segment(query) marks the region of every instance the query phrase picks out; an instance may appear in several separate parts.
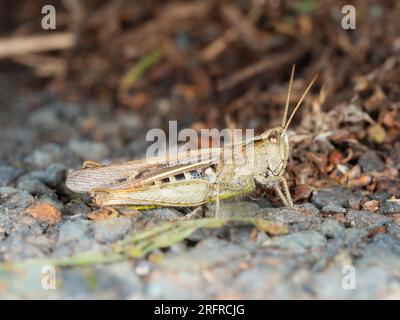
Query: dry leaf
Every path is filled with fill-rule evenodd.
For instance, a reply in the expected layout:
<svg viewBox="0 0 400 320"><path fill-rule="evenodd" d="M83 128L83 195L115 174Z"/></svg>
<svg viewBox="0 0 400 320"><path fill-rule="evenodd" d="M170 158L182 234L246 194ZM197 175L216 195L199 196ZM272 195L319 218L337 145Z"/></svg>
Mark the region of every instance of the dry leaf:
<svg viewBox="0 0 400 320"><path fill-rule="evenodd" d="M374 92L365 102L365 107L369 113L370 112L371 112L378 109L381 105L385 98L385 95L381 88L377 87Z"/></svg>
<svg viewBox="0 0 400 320"><path fill-rule="evenodd" d="M89 219L95 221L118 217L119 215L118 211L113 208L109 207L103 207L99 209L90 213L88 216Z"/></svg>
<svg viewBox="0 0 400 320"><path fill-rule="evenodd" d="M342 161L343 157L340 151L336 150L332 150L334 151L330 152L329 157L328 155L329 161L330 163L336 165L340 164Z"/></svg>
<svg viewBox="0 0 400 320"><path fill-rule="evenodd" d="M370 211L375 212L379 210L380 206L380 202L377 200L372 200L365 202L363 205L364 209Z"/></svg>
<svg viewBox="0 0 400 320"><path fill-rule="evenodd" d="M386 227L384 226L377 226L373 228L369 231L368 236L369 237L373 237L378 234L382 234L386 233Z"/></svg>
<svg viewBox="0 0 400 320"><path fill-rule="evenodd" d="M368 137L370 141L380 144L384 142L386 138L386 133L385 129L379 124L377 123L368 127Z"/></svg>
<svg viewBox="0 0 400 320"><path fill-rule="evenodd" d="M46 203L40 203L42 204L37 204L30 207L25 210L26 214L27 213L36 219L45 222L52 224L56 224L60 222L61 220L61 214L59 210L57 208L50 204Z"/></svg>

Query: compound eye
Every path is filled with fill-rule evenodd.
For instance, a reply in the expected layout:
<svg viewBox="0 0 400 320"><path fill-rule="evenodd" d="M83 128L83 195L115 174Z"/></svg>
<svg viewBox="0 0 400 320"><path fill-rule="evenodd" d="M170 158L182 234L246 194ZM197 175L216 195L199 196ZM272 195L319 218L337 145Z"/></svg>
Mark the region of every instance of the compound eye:
<svg viewBox="0 0 400 320"><path fill-rule="evenodd" d="M277 131L273 131L268 137L268 141L273 144L277 144L279 140L279 133Z"/></svg>

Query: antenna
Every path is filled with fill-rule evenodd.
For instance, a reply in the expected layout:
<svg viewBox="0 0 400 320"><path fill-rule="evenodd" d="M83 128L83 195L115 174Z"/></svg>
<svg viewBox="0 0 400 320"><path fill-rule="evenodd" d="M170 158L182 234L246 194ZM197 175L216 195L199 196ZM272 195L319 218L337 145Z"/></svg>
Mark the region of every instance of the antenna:
<svg viewBox="0 0 400 320"><path fill-rule="evenodd" d="M296 112L300 106L304 99L307 94L311 88L313 84L317 78L319 76L315 76L310 83L301 97L299 101L295 107L291 115L284 128L283 132L285 132L287 129Z"/></svg>
<svg viewBox="0 0 400 320"><path fill-rule="evenodd" d="M289 83L288 92L286 103L284 111L283 119L282 120L282 125L280 126L284 127L285 125L288 113L289 104L290 100L292 85L294 77L295 69L295 63L292 67L291 75Z"/></svg>

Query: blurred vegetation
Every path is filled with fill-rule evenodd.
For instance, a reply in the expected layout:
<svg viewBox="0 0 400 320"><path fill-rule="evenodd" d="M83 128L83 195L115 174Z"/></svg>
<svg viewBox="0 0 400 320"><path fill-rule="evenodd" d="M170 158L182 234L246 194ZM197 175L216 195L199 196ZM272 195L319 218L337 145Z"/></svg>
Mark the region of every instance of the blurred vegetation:
<svg viewBox="0 0 400 320"><path fill-rule="evenodd" d="M299 71L298 79L306 81L318 73L328 99L340 100L353 95L351 91L357 78L371 71L399 51L399 3L395 1L321 1L309 0L287 1L277 0L229 1L210 0L192 1L145 1L107 0L20 1L4 0L1 5L2 37L14 37L47 36L67 32L77 36L77 41L68 48L58 50L23 52L7 57L7 61L25 65L35 76L45 79L42 83L53 92L74 100L88 96L113 102L140 111L157 110L157 101L165 97L171 104L167 110L173 118L186 108L204 127L217 127L226 121L220 112L222 107L239 126L248 127L250 122L261 128L266 124L254 119L275 119L277 114L271 111L276 106L281 106L286 98L286 86L291 64L296 63ZM341 25L341 7L346 4L354 4L357 14L357 30L342 30ZM53 4L57 11L57 30L41 30L41 6ZM159 59L159 51L163 53L163 59Z"/></svg>

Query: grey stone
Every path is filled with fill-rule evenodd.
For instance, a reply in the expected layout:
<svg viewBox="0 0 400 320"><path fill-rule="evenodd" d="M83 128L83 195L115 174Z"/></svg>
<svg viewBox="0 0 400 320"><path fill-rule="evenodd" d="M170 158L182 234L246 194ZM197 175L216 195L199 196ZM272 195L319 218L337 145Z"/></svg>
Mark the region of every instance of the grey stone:
<svg viewBox="0 0 400 320"><path fill-rule="evenodd" d="M312 250L326 246L327 241L325 237L320 233L316 231L310 230L308 231L301 231L291 234L277 237L273 238L271 242L271 246L278 249L288 251L292 253L299 254L303 254L309 250Z"/></svg>
<svg viewBox="0 0 400 320"><path fill-rule="evenodd" d="M82 118L81 109L80 107L75 105L57 101L53 101L39 109L32 112L28 120L30 124L43 130L47 132L57 130L59 130L67 125L73 124L73 120L78 120Z"/></svg>
<svg viewBox="0 0 400 320"><path fill-rule="evenodd" d="M148 279L145 294L150 299L182 299L186 300L199 299L204 299L208 297L207 292L209 285L204 281L204 277L200 273L183 270L171 272L160 271L159 270L152 273Z"/></svg>
<svg viewBox="0 0 400 320"><path fill-rule="evenodd" d="M390 196L387 192L378 190L379 191L377 191L369 196L369 199L372 200L384 201L389 199L390 197Z"/></svg>
<svg viewBox="0 0 400 320"><path fill-rule="evenodd" d="M325 235L329 239L325 248L323 252L320 252L312 257L315 259L313 262L309 257L304 257L304 260L311 260L312 266L307 269L313 274L320 272L332 266L332 264L348 264L352 263L352 256L346 248L345 237L343 236L339 236L335 238Z"/></svg>
<svg viewBox="0 0 400 320"><path fill-rule="evenodd" d="M148 210L137 216L136 220L140 223L140 221L151 219L152 224L153 223L158 223L164 221L177 220L182 218L183 216L181 213L174 209L170 208L160 208L156 209Z"/></svg>
<svg viewBox="0 0 400 320"><path fill-rule="evenodd" d="M142 285L140 279L136 274L134 268L130 262L126 261L103 266L97 266L84 269L62 269L60 277L60 285L58 289L62 292L63 299L134 299L142 298Z"/></svg>
<svg viewBox="0 0 400 320"><path fill-rule="evenodd" d="M281 222L283 223L292 224L296 223L307 222L313 220L319 219L318 215L313 213L308 215L301 212L299 212L292 208L265 208L260 211L260 214L263 218Z"/></svg>
<svg viewBox="0 0 400 320"><path fill-rule="evenodd" d="M32 236L38 236L42 235L44 231L44 227L36 220L32 217L27 216L29 217L24 216L19 222L15 229L13 231L12 235L14 235L18 237L28 238Z"/></svg>
<svg viewBox="0 0 400 320"><path fill-rule="evenodd" d="M8 261L19 261L27 259L38 258L43 258L48 252L49 247L50 243L46 237L43 237L43 230L39 224L33 220L31 224L21 224L17 226L7 238L3 241L1 249L3 253L4 259Z"/></svg>
<svg viewBox="0 0 400 320"><path fill-rule="evenodd" d="M371 240L364 250L363 255L359 257L356 261L356 266L357 270L362 269L366 269L368 270L374 268L387 271L392 278L393 282L398 276L400 268L400 248L399 246L400 240L394 238L389 235L385 234L379 234L374 237ZM398 280L397 279L397 283L400 284Z"/></svg>
<svg viewBox="0 0 400 320"><path fill-rule="evenodd" d="M79 268L66 268L59 271L58 279L59 278L57 290L52 291L59 291L63 299L90 299L90 294L95 292L96 288L96 284L97 278L93 274L93 270L91 267L90 269L86 268L85 269Z"/></svg>
<svg viewBox="0 0 400 320"><path fill-rule="evenodd" d="M14 180L24 172L24 170L5 165L0 165L0 186L5 186L7 185Z"/></svg>
<svg viewBox="0 0 400 320"><path fill-rule="evenodd" d="M323 235L329 238L339 238L345 235L345 229L341 224L336 221L332 219L326 219L322 222L321 226L321 230L320 230Z"/></svg>
<svg viewBox="0 0 400 320"><path fill-rule="evenodd" d="M71 241L73 242L67 242L63 244L56 244L53 249L52 256L53 258L57 258L64 259L70 256L91 253L103 253L109 251L107 245L100 244L95 241L93 237L92 232L88 232L79 242Z"/></svg>
<svg viewBox="0 0 400 320"><path fill-rule="evenodd" d="M391 275L389 270L384 268L374 267L366 268L360 267L357 263L356 267L357 277L357 290L347 290L353 292L349 294L350 298L359 299L369 300L374 299L386 299L390 298L390 292L398 292L399 283L393 275ZM397 282L397 290L395 289Z"/></svg>
<svg viewBox="0 0 400 320"><path fill-rule="evenodd" d="M347 223L353 227L360 228L367 228L377 223L390 222L391 220L385 216L367 211L354 210L350 210L346 215L346 223Z"/></svg>
<svg viewBox="0 0 400 320"><path fill-rule="evenodd" d="M319 208L322 208L328 206L345 207L349 206L349 201L354 198L354 197L350 190L339 187L333 187L335 188L316 190L312 194L311 202Z"/></svg>
<svg viewBox="0 0 400 320"><path fill-rule="evenodd" d="M387 233L398 239L400 239L400 226L397 224L393 222L390 222L386 224L385 225Z"/></svg>
<svg viewBox="0 0 400 320"><path fill-rule="evenodd" d="M243 270L239 275L232 280L232 288L228 284L227 289L230 293L245 299L272 299L277 298L277 291L279 287L283 286L284 282L284 276L277 267L269 265L256 265L255 267L247 270Z"/></svg>
<svg viewBox="0 0 400 320"><path fill-rule="evenodd" d="M272 220L284 223L290 225L290 231L293 232L312 229L313 230L319 230L321 222L322 221L318 210L311 209L315 206L312 206L309 211L307 208L303 207L302 210L298 210L291 208L268 208L262 209L261 214L263 218ZM305 210L305 212L302 211Z"/></svg>
<svg viewBox="0 0 400 320"><path fill-rule="evenodd" d="M50 143L51 144L46 144L35 150L29 155L25 158L25 162L35 167L40 168L45 168L53 163L58 162L62 159L62 151L60 146L56 144Z"/></svg>
<svg viewBox="0 0 400 320"><path fill-rule="evenodd" d="M395 214L400 213L400 204L399 202L387 201L387 200L382 203L381 204L380 208L382 213L385 214Z"/></svg>
<svg viewBox="0 0 400 320"><path fill-rule="evenodd" d="M355 267L355 287L352 287L353 284L350 280L352 270L351 267L344 268L341 266L335 266L335 268L328 269L321 273L316 274L312 279L311 284L316 297L322 299L343 299L347 300L354 299L377 299L384 298L380 295L387 287L390 279L386 271L378 268L363 268ZM350 281L346 281L347 278Z"/></svg>
<svg viewBox="0 0 400 320"><path fill-rule="evenodd" d="M140 279L136 272L134 267L131 262L127 261L123 262L115 263L108 266L97 266L94 271L97 279L96 298L98 299L102 296L109 296L110 299L143 299L142 293L143 287Z"/></svg>
<svg viewBox="0 0 400 320"><path fill-rule="evenodd" d="M210 238L202 241L191 250L182 254L169 256L165 258L162 264L163 268L170 270L205 270L214 266L232 263L235 259L243 259L249 255L249 251L238 245L222 240L215 238Z"/></svg>
<svg viewBox="0 0 400 320"><path fill-rule="evenodd" d="M221 201L219 211L219 217L223 217L246 216L256 216L260 211L260 207L255 202L239 201L233 200L229 201ZM207 215L213 217L215 214L215 202L209 206L209 210L207 211Z"/></svg>
<svg viewBox="0 0 400 320"><path fill-rule="evenodd" d="M344 240L348 250L353 256L358 257L362 256L367 243L368 232L369 231L355 228L348 228L350 229L345 229L345 238Z"/></svg>
<svg viewBox="0 0 400 320"><path fill-rule="evenodd" d="M305 211L309 214L315 216L319 215L320 211L314 204L310 203L304 203L300 204L296 204L295 207L301 209L301 211Z"/></svg>
<svg viewBox="0 0 400 320"><path fill-rule="evenodd" d="M340 206L332 205L326 205L328 206L324 206L321 211L324 213L336 214L337 213L346 213L346 209Z"/></svg>
<svg viewBox="0 0 400 320"><path fill-rule="evenodd" d="M34 203L34 199L31 194L25 191L9 187L0 187L0 204L9 209L24 208L28 207Z"/></svg>
<svg viewBox="0 0 400 320"><path fill-rule="evenodd" d="M60 245L73 242L78 242L82 241L86 238L88 238L89 231L89 227L93 224L87 220L79 219L81 220L70 220L65 222L61 224L59 228L58 241L57 243Z"/></svg>
<svg viewBox="0 0 400 320"><path fill-rule="evenodd" d="M385 167L384 163L383 162L374 151L367 151L359 158L358 162L360 165L364 173L365 172L378 171L382 171Z"/></svg>
<svg viewBox="0 0 400 320"><path fill-rule="evenodd" d="M9 237L4 241L2 251L4 251L3 256L6 261L10 262L14 262L21 261L29 259L43 259L46 255L41 248L38 247L29 243L24 243L20 245L16 246L12 246L7 243L11 242L6 242Z"/></svg>
<svg viewBox="0 0 400 320"><path fill-rule="evenodd" d="M367 247L367 250L371 250L371 256L378 255L379 251L381 253L392 254L396 256L400 257L400 240L395 238L390 235L384 234L377 234L372 238ZM367 256L368 252L366 252ZM400 262L399 260L399 264L400 266Z"/></svg>
<svg viewBox="0 0 400 320"><path fill-rule="evenodd" d="M32 195L36 196L41 195L48 195L53 193L54 191L48 187L38 179L32 179L29 175L28 177L24 176L19 179L19 180L17 184L17 188L28 192Z"/></svg>
<svg viewBox="0 0 400 320"><path fill-rule="evenodd" d="M94 224L94 232L96 241L103 243L113 242L118 240L124 237L129 230L131 226L131 219L124 217L118 217L114 218L111 218L98 221Z"/></svg>
<svg viewBox="0 0 400 320"><path fill-rule="evenodd" d="M289 232L296 232L306 230L312 230L319 231L320 229L321 224L322 220L321 218L316 218L314 219L302 222L296 223L290 226L289 230L291 231Z"/></svg>
<svg viewBox="0 0 400 320"><path fill-rule="evenodd" d="M77 156L82 159L90 159L96 161L100 161L105 159L109 154L109 150L103 143L77 140L72 140L69 144L69 149Z"/></svg>
<svg viewBox="0 0 400 320"><path fill-rule="evenodd" d="M15 226L15 221L10 217L14 214L10 213L10 209L4 208L5 207L0 207L0 231L1 229L3 233L5 233L9 234L11 231Z"/></svg>
<svg viewBox="0 0 400 320"><path fill-rule="evenodd" d="M32 114L29 119L29 123L35 126L45 130L54 130L58 128L60 124L60 121L58 116L57 115L57 110L54 108L43 108L39 110L38 110L33 113Z"/></svg>
<svg viewBox="0 0 400 320"><path fill-rule="evenodd" d="M234 243L251 251L254 251L256 247L256 242L251 239L251 232L255 229L252 227L243 227L239 228L230 228L228 229L229 233L229 240Z"/></svg>
<svg viewBox="0 0 400 320"><path fill-rule="evenodd" d="M44 126L49 124L57 123L57 119L55 110L47 108L47 109L43 108L43 109L38 110L30 115L29 119L29 123L35 126Z"/></svg>
<svg viewBox="0 0 400 320"><path fill-rule="evenodd" d="M50 187L54 189L56 188L64 182L67 169L64 164L54 163L48 166L45 170L38 171L34 171L24 177L28 176L38 180Z"/></svg>

